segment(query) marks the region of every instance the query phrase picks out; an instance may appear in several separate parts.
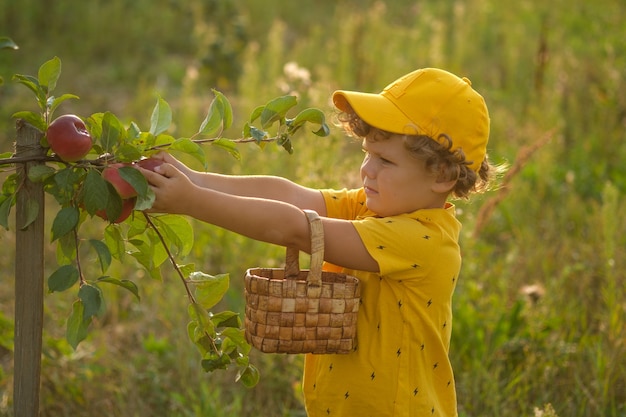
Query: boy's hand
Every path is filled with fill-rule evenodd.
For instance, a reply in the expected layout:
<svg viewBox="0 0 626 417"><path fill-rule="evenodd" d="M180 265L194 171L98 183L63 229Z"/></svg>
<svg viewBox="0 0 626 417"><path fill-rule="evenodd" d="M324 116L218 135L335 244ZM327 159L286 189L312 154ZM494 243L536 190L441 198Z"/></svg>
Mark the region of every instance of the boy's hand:
<svg viewBox="0 0 626 417"><path fill-rule="evenodd" d="M195 184L201 186L202 173L198 171L194 170L190 168L186 165L167 152L162 151L150 157L170 164L177 168L181 172L186 176Z"/></svg>
<svg viewBox="0 0 626 417"><path fill-rule="evenodd" d="M196 192L197 188L186 175L173 164L179 164L186 168L184 165L168 154L162 153L157 156L165 155L163 156L164 163L156 167L151 171L140 167L139 169L148 182L155 195L155 200L151 209L145 210L149 212L159 212L175 214L186 214Z"/></svg>

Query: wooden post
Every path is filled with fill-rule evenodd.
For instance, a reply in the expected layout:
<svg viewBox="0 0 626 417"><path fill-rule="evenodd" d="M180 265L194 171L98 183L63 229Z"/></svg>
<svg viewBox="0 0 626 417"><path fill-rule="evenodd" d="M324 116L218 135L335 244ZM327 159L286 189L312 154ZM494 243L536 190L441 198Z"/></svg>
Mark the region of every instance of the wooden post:
<svg viewBox="0 0 626 417"><path fill-rule="evenodd" d="M14 370L14 416L19 417L36 417L39 413L39 403L42 343L44 282L43 278L44 262L43 250L44 246L44 193L42 184L30 182L26 176L30 167L42 162L33 162L17 163L18 182L19 186L16 203L15 305ZM17 123L16 157L42 157L46 151L40 144L43 133L20 119ZM35 211L36 219L24 227L33 217Z"/></svg>

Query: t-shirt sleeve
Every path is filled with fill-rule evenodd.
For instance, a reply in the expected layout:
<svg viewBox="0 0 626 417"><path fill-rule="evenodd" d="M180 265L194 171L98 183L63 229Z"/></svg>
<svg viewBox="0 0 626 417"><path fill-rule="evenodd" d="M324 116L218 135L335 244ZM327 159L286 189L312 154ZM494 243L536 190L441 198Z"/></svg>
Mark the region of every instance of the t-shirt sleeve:
<svg viewBox="0 0 626 417"><path fill-rule="evenodd" d="M457 267L458 247L456 242L445 237L442 233L440 228L431 223L423 223L416 219L405 216L395 216L397 217L379 218L369 217L352 222L370 254L378 263L381 275L393 279L401 280L410 278L414 279L428 275L436 264L440 269L442 265L450 264L453 269Z"/></svg>
<svg viewBox="0 0 626 417"><path fill-rule="evenodd" d="M349 220L353 220L360 216L362 216L367 212L367 208L365 204L365 195L362 189L348 189L336 190L326 189L321 191L325 201L327 212L327 217Z"/></svg>
<svg viewBox="0 0 626 417"><path fill-rule="evenodd" d="M374 215L365 205L365 195L362 189L322 190L327 210L327 216L351 221L370 255L378 262L380 275L393 279L418 279L430 273L435 265L440 272L453 274L460 264L459 243L446 232L447 228L456 229L455 225L446 223L455 221L452 216L447 216L444 210L432 211L427 215L421 216L410 214L381 218Z"/></svg>

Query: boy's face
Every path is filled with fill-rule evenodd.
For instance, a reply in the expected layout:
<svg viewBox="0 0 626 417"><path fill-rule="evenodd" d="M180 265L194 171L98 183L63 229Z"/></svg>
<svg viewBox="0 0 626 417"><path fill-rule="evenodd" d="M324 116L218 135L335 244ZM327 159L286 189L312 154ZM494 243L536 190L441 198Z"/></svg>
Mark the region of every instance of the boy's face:
<svg viewBox="0 0 626 417"><path fill-rule="evenodd" d="M367 207L378 215L384 217L413 212L418 209L441 208L445 205L447 193L437 192L439 189L436 177L426 170L424 162L413 157L405 147L402 137L398 135L393 135L387 139L376 140L364 139L362 145L365 155L360 172L366 196Z"/></svg>

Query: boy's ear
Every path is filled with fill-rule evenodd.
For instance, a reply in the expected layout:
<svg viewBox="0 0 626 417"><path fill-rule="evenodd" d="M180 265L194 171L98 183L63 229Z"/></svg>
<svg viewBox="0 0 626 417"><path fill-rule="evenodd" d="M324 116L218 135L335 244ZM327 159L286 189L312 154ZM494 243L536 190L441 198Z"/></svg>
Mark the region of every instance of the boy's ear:
<svg viewBox="0 0 626 417"><path fill-rule="evenodd" d="M443 194L449 194L453 189L456 184L457 180L455 179L453 180L444 181L442 180L438 180L432 183L431 190L436 193Z"/></svg>
<svg viewBox="0 0 626 417"><path fill-rule="evenodd" d="M449 194L454 188L458 180L459 176L459 166L453 166L450 164L443 164L439 166L439 172L436 179L432 184L431 188L434 193L445 194Z"/></svg>

